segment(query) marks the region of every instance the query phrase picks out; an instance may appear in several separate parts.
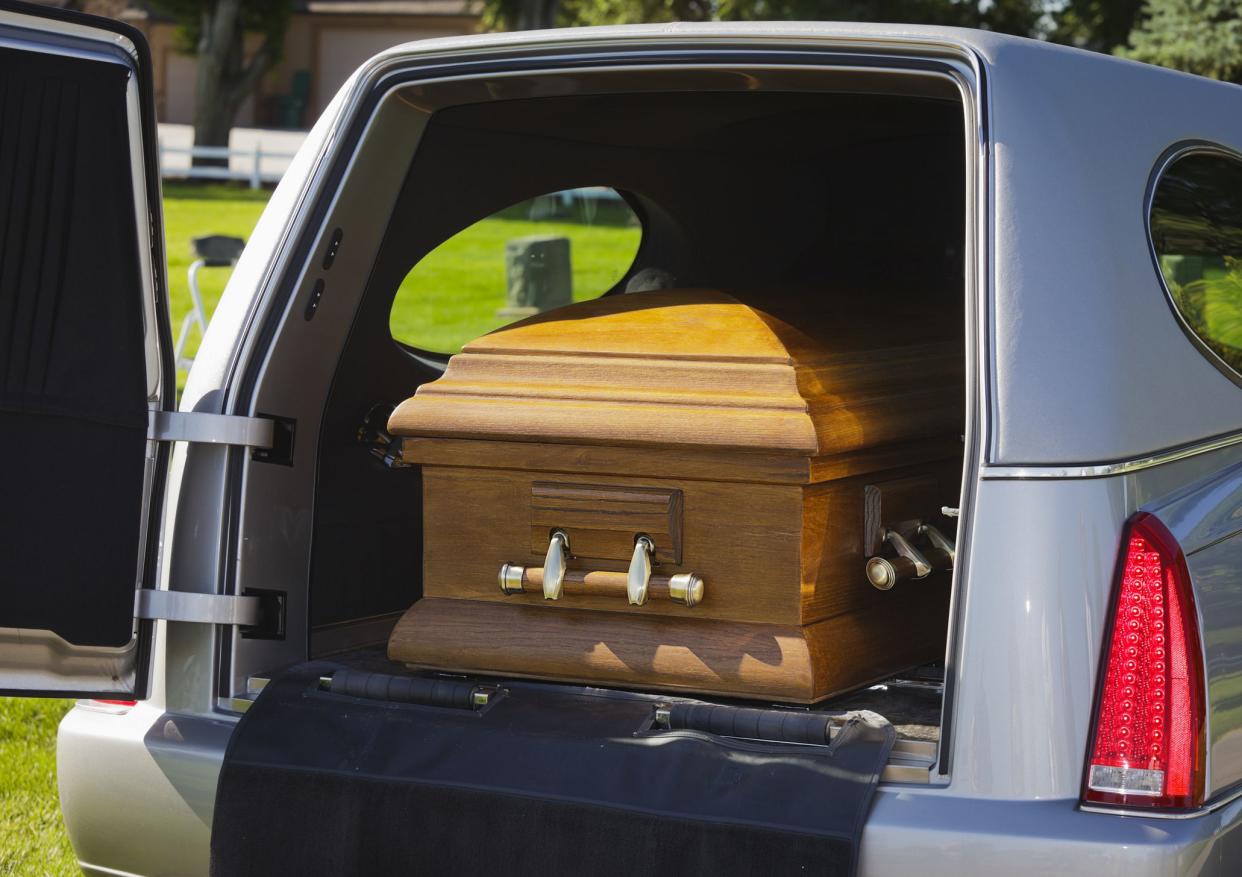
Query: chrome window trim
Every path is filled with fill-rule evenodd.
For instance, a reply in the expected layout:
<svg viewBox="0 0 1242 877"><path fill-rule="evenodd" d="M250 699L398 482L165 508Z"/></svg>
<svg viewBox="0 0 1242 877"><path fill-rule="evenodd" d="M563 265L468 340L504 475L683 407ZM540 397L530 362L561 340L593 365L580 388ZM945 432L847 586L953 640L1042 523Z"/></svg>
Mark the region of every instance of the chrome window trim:
<svg viewBox="0 0 1242 877"><path fill-rule="evenodd" d="M138 52L133 42L122 34L92 26L63 20L57 21L55 31L49 30L43 17L9 10L0 10L0 24L5 30L16 29L22 33L11 34L15 39L14 48L24 48L22 41L34 38L49 41L49 52L88 59L97 59L94 55L110 50L123 54L131 67L138 59Z"/></svg>
<svg viewBox="0 0 1242 877"><path fill-rule="evenodd" d="M1219 144L1206 141L1183 141L1170 147L1158 159L1150 177L1144 199L1144 225L1149 253L1166 302L1183 332L1199 352L1223 375L1236 385L1242 388L1242 375L1234 369L1206 344L1185 318L1179 309L1162 271L1152 232L1151 221L1155 194L1164 176L1172 165L1184 158L1193 155L1210 155L1231 160L1242 166L1242 153Z"/></svg>
<svg viewBox="0 0 1242 877"><path fill-rule="evenodd" d="M992 465L982 467L981 477L986 480L1027 480L1046 479L1059 480L1101 478L1134 472L1167 464L1230 447L1242 443L1242 431L1211 438L1192 444L1155 452L1147 456L1127 460L1084 464Z"/></svg>

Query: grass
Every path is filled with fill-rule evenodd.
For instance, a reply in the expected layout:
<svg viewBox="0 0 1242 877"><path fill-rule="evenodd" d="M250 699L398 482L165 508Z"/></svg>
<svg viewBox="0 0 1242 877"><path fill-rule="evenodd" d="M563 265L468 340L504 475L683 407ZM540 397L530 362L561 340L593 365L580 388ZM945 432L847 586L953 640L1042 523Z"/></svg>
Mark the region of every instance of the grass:
<svg viewBox="0 0 1242 877"><path fill-rule="evenodd" d="M513 238L535 234L562 234L570 239L574 300L593 297L610 288L627 270L637 250L642 232L636 225L616 224L591 225L562 221L533 221L513 217L524 209L506 211L504 217L484 220L459 233L419 262L402 282L396 297L390 323L394 337L418 348L443 353L456 353L464 343L507 322L496 314L505 304L504 243ZM172 184L165 186L164 199L169 276L170 303L174 340L191 305L187 275L193 256L189 240L205 234L224 234L248 239L268 197L268 193L220 185L202 186ZM208 318L214 310L230 274L227 268L204 268L199 275L199 285ZM184 355L193 357L201 339L197 329L192 329ZM184 372L178 372L179 385L184 385Z"/></svg>
<svg viewBox="0 0 1242 877"><path fill-rule="evenodd" d="M80 874L60 817L55 776L55 741L58 722L71 705L71 701L57 700L0 698L0 875L32 876Z"/></svg>
<svg viewBox="0 0 1242 877"><path fill-rule="evenodd" d="M170 309L174 342L178 336L182 321L192 308L187 274L194 257L191 245L191 238L212 234L228 235L248 239L271 193L264 190L251 190L225 185L198 186L183 184L166 184L164 188L164 211ZM230 273L228 268L203 268L199 274L199 287L205 311L209 319L219 300ZM201 341L200 330L193 328L183 355L193 358ZM184 386L185 372L178 371L178 386Z"/></svg>
<svg viewBox="0 0 1242 877"><path fill-rule="evenodd" d="M569 238L574 300L596 297L614 285L628 269L638 248L641 231L637 226L588 225L494 217L475 224L436 249L414 266L399 288L389 323L394 337L412 346L440 353L457 353L464 343L513 320L497 315L506 302L505 242L516 237L538 234L564 235Z"/></svg>
<svg viewBox="0 0 1242 877"><path fill-rule="evenodd" d="M510 217L482 221L453 238L417 265L400 287L391 321L394 336L425 349L454 353L467 341L505 322L495 314L505 301L504 242L528 234L563 234L570 237L575 298L591 297L609 288L627 270L639 243L640 229L623 225L587 225L565 222L534 222ZM55 770L56 725L72 703L66 700L0 698L0 877L79 874L59 812ZM170 303L174 340L191 305L186 271L193 260L190 238L210 233L249 238L270 193L220 185L200 186L169 184L164 189L165 224L169 270ZM204 306L209 318L227 282L229 269L207 268L198 275ZM193 357L201 339L196 331L192 332L185 353ZM179 386L184 384L184 373L178 373Z"/></svg>

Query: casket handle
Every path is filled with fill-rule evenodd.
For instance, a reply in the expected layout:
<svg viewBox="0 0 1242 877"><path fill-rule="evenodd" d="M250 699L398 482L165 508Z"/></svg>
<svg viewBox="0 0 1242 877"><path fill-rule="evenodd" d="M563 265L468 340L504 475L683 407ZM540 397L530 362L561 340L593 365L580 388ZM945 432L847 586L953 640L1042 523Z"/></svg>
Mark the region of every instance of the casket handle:
<svg viewBox="0 0 1242 877"><path fill-rule="evenodd" d="M564 573L562 592L577 596L600 596L628 598L628 574L623 572L605 571L568 570ZM648 581L647 599L665 599L690 607L698 605L704 598L704 583L701 577L691 572L670 576L652 575ZM507 595L543 592L545 574L544 568L505 563L500 569L498 577L500 589Z"/></svg>
<svg viewBox="0 0 1242 877"><path fill-rule="evenodd" d="M543 584L542 588L544 599L549 600L558 600L562 594L566 570L566 556L569 552L569 537L563 530L557 529L551 533L548 550L545 556Z"/></svg>
<svg viewBox="0 0 1242 877"><path fill-rule="evenodd" d="M630 605L642 606L647 602L650 582L652 577L651 562L651 557L655 549L652 539L645 535L639 535L635 540L635 546L627 575L627 598Z"/></svg>
<svg viewBox="0 0 1242 877"><path fill-rule="evenodd" d="M893 547L896 553L895 557L873 556L866 561L866 576L873 586L881 590L889 590L898 582L911 579L918 580L926 578L934 571L952 569L955 562L955 547L938 529L931 525L915 522L913 534L927 539L931 547L922 550L918 549L898 530L890 528L885 530L884 541Z"/></svg>

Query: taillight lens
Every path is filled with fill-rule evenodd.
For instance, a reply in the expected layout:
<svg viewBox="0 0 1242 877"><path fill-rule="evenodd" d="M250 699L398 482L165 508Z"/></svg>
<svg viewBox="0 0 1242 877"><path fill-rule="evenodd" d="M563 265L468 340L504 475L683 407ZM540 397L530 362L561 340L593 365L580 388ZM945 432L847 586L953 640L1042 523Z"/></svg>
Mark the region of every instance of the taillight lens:
<svg viewBox="0 0 1242 877"><path fill-rule="evenodd" d="M1202 650L1189 573L1179 544L1158 518L1141 512L1130 520L1125 533L1106 662L1099 691L1095 730L1083 796L1087 802L1140 807L1181 808L1195 807L1203 802L1205 763L1205 706Z"/></svg>

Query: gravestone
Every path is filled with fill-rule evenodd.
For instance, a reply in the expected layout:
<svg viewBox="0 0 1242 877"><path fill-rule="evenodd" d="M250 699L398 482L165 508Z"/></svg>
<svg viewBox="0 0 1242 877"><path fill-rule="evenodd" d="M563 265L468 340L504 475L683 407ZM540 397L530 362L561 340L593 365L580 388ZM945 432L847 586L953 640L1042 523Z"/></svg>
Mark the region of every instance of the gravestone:
<svg viewBox="0 0 1242 877"><path fill-rule="evenodd" d="M513 319L529 316L572 303L572 283L570 241L564 236L534 235L509 240L505 246L505 257L507 288L506 306L497 313L501 317Z"/></svg>

